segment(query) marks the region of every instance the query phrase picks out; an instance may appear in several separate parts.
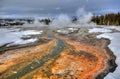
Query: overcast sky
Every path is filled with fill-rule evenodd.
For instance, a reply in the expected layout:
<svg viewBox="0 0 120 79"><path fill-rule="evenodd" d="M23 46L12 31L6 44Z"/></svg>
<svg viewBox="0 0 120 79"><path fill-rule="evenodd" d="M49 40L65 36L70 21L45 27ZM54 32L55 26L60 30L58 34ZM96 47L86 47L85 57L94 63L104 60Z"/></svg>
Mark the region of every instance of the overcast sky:
<svg viewBox="0 0 120 79"><path fill-rule="evenodd" d="M69 14L73 14L74 16L74 12L75 13L77 9L82 7L86 9L85 10L95 13L99 14L100 13L117 12L119 11L120 13L120 0L0 0L0 15L53 15L63 13Z"/></svg>

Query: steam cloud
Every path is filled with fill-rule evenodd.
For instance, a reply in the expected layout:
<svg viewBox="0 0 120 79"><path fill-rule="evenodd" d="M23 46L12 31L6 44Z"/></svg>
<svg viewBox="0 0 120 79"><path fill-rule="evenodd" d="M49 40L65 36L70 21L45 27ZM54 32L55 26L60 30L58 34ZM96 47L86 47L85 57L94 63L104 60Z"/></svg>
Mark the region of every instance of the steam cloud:
<svg viewBox="0 0 120 79"><path fill-rule="evenodd" d="M76 22L71 21L74 19L72 18L66 14L61 14L56 17L58 18L54 18L50 24L48 25L51 27L80 27L85 26L83 27L87 26L91 26L96 25L95 23L91 22L91 20L93 16L94 15L90 12L86 12L84 8L79 8L76 12L76 14L77 18L76 16L77 20ZM32 26L36 27L34 26L40 27L47 26L43 23L40 23L39 20L41 19L52 18L50 17L45 16L47 17L38 17L38 15L35 19L35 20L34 24L27 24L23 25L24 27L28 26L29 27L34 27Z"/></svg>
<svg viewBox="0 0 120 79"><path fill-rule="evenodd" d="M85 8L79 8L76 14L77 14L78 20L79 23L82 24L86 24L90 23L93 16L94 15L90 12L87 12L83 9Z"/></svg>
<svg viewBox="0 0 120 79"><path fill-rule="evenodd" d="M53 21L50 25L50 26L59 27L67 27L65 26L70 27L75 27L88 26L97 25L95 23L91 22L91 20L93 16L94 15L90 12L86 12L84 8L79 8L76 13L77 18L78 20L74 23L72 22L72 18L70 17L66 14L61 14L55 19Z"/></svg>
<svg viewBox="0 0 120 79"><path fill-rule="evenodd" d="M71 18L66 14L60 14L57 19L53 20L53 21L50 26L58 27L63 26L69 26L67 25L71 24Z"/></svg>

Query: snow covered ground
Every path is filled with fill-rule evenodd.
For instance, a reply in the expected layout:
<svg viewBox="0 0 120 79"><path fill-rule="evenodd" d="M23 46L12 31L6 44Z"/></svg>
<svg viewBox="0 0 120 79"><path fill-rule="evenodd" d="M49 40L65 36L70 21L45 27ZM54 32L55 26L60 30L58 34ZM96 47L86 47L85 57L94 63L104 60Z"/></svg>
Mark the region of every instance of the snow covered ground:
<svg viewBox="0 0 120 79"><path fill-rule="evenodd" d="M68 34L70 32L67 30L57 30L58 33L64 34Z"/></svg>
<svg viewBox="0 0 120 79"><path fill-rule="evenodd" d="M70 28L62 29L57 30L58 33L64 34L68 34L78 30L78 28L72 27L68 27Z"/></svg>
<svg viewBox="0 0 120 79"><path fill-rule="evenodd" d="M117 58L116 57L116 62L118 66L116 70L112 73L110 73L103 79L120 79L120 43L119 45L120 39L120 32L116 32L112 33L111 31L113 30L111 29L117 29L115 30L120 31L120 27L119 27L111 26L113 27L109 27L97 28L89 29L89 33L94 33L99 32L104 33L97 36L98 39L104 38L108 38L107 39L111 40L111 42L109 46L108 47L113 51ZM110 31L111 33L109 33Z"/></svg>
<svg viewBox="0 0 120 79"><path fill-rule="evenodd" d="M101 33L108 32L112 32L112 31L106 28L92 28L94 29L89 29L89 33L94 33L103 32Z"/></svg>
<svg viewBox="0 0 120 79"><path fill-rule="evenodd" d="M114 29L120 31L120 26L108 26L106 27L102 27L105 28L110 29Z"/></svg>
<svg viewBox="0 0 120 79"><path fill-rule="evenodd" d="M33 38L25 40L21 39L23 37L30 36L28 35L42 34L43 31L42 30L40 31L32 30L20 31L20 29L10 28L12 29L3 28L1 29L0 30L0 46L4 45L8 43L9 43L7 46L15 45L20 44L25 44L37 41L37 38Z"/></svg>

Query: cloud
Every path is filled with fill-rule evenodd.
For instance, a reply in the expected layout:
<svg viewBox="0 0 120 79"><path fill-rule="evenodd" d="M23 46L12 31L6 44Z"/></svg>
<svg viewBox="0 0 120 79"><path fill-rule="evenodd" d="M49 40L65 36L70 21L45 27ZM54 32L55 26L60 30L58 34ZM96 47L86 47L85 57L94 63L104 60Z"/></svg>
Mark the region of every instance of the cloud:
<svg viewBox="0 0 120 79"><path fill-rule="evenodd" d="M55 14L64 13L68 14L71 13L75 13L75 12L79 7L83 7L88 11L94 12L106 9L106 8L110 8L111 10L111 8L115 9L120 7L119 2L120 4L120 1L118 0L0 0L0 15L1 13L8 14L31 14L35 15L48 14Z"/></svg>
<svg viewBox="0 0 120 79"><path fill-rule="evenodd" d="M1 0L0 3L0 8L2 8L3 2L3 0Z"/></svg>
<svg viewBox="0 0 120 79"><path fill-rule="evenodd" d="M62 9L59 7L54 8L57 10L58 10Z"/></svg>

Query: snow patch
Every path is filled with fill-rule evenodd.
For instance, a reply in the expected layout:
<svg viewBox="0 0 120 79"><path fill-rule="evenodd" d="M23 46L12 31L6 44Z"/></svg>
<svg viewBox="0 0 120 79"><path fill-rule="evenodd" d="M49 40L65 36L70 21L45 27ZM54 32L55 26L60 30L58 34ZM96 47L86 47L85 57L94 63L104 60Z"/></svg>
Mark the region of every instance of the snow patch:
<svg viewBox="0 0 120 79"><path fill-rule="evenodd" d="M68 34L70 32L67 30L57 30L58 33L64 34Z"/></svg>
<svg viewBox="0 0 120 79"><path fill-rule="evenodd" d="M43 31L42 30L40 31L30 30L22 31L18 31L21 29L14 29L16 28L12 29L7 29L3 28L5 29L0 29L0 46L7 44L9 45L6 46L9 46L19 44L25 44L37 41L37 38L34 38L33 40L33 38L25 40L21 39L22 37L31 35L42 34ZM8 43L9 43L10 44L8 44Z"/></svg>
<svg viewBox="0 0 120 79"><path fill-rule="evenodd" d="M31 43L37 41L37 38L31 38L33 39L29 39L25 40L19 39L13 43L11 44L6 45L9 46L7 47L11 46L19 44L19 45L24 44Z"/></svg>
<svg viewBox="0 0 120 79"><path fill-rule="evenodd" d="M120 31L120 26L110 26L108 27L103 27L109 29L114 29Z"/></svg>
<svg viewBox="0 0 120 79"><path fill-rule="evenodd" d="M89 29L89 33L99 33L97 32L106 33L111 32L113 31L106 28L91 28L93 29Z"/></svg>
<svg viewBox="0 0 120 79"><path fill-rule="evenodd" d="M43 31L42 30L40 31L30 30L26 30L28 31L21 31L21 34L24 35L31 35L42 34Z"/></svg>
<svg viewBox="0 0 120 79"><path fill-rule="evenodd" d="M78 28L68 28L69 31L73 32L78 30Z"/></svg>

